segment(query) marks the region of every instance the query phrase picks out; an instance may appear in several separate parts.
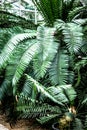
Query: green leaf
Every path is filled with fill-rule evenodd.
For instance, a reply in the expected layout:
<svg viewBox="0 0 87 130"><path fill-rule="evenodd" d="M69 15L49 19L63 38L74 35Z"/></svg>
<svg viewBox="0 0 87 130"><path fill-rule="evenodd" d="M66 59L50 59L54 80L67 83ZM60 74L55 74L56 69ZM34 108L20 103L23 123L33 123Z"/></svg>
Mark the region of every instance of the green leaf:
<svg viewBox="0 0 87 130"><path fill-rule="evenodd" d="M36 43L32 45L31 45L25 52L21 58L21 59L18 65L14 76L12 81L12 85L15 86L16 86L24 72L26 68L26 66L27 68L29 64L32 59L38 51L39 47L39 45L40 44ZM14 94L16 90L15 89L17 88L14 87Z"/></svg>
<svg viewBox="0 0 87 130"><path fill-rule="evenodd" d="M32 34L26 33L22 33L24 34L18 34L14 36L12 36L12 37L5 46L4 49L3 49L1 54L0 55L0 70L6 67L7 63L11 56L12 56L13 52L17 46L20 42L26 39L31 38L37 35L34 33L35 34L30 33Z"/></svg>
<svg viewBox="0 0 87 130"><path fill-rule="evenodd" d="M56 87L59 89L59 88L63 90L63 92L68 99L70 103L71 102L74 101L77 95L76 91L74 89L71 85L61 85Z"/></svg>
<svg viewBox="0 0 87 130"><path fill-rule="evenodd" d="M57 52L58 47L58 43L54 37L55 28L50 28L42 26L38 28L37 31L37 36L38 42L40 45L40 49L33 61L34 61L33 64L35 76L37 79L43 78L47 71L51 65L51 63L54 57Z"/></svg>
<svg viewBox="0 0 87 130"><path fill-rule="evenodd" d="M64 94L62 89L59 88L61 87L57 87L51 86L53 87L49 87L46 89L48 93L49 92L51 96L52 94L52 98L53 97L58 101L62 103L68 103L68 100L65 94Z"/></svg>
<svg viewBox="0 0 87 130"><path fill-rule="evenodd" d="M44 87L45 86L43 86L38 82L31 77L26 74L27 78L32 84L33 87L33 85L36 86L37 90L37 91L41 93L54 102L60 105L64 105L54 97L53 96L53 95L48 92Z"/></svg>
<svg viewBox="0 0 87 130"><path fill-rule="evenodd" d="M67 23L65 27L64 26L63 30L64 40L66 44L67 42L67 47L69 50L69 51L71 54L76 53L78 52L82 45L82 38L83 34L82 31L82 27L80 25L73 23Z"/></svg>
<svg viewBox="0 0 87 130"><path fill-rule="evenodd" d="M69 66L69 61L70 63L69 59L70 61L68 53L66 49L62 49L60 48L59 47L58 52L49 70L49 74L50 76L49 75L50 80L52 83L52 85L61 85L69 83L72 83L72 80L70 79L73 79L73 75L72 71L70 71L68 70Z"/></svg>
<svg viewBox="0 0 87 130"><path fill-rule="evenodd" d="M57 87L51 86L53 87L48 87L47 90L54 98L63 103L71 103L71 102L75 100L73 99L75 99L77 95L74 89L71 85L61 85L59 86L55 86Z"/></svg>

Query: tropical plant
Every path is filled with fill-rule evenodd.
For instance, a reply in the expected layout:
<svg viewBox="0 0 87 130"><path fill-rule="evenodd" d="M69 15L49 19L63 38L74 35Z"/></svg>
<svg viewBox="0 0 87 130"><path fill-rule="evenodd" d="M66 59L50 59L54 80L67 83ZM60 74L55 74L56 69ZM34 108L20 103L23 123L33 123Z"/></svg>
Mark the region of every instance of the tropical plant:
<svg viewBox="0 0 87 130"><path fill-rule="evenodd" d="M68 106L69 106L74 103L73 102L76 97L76 93L71 85L67 85L55 86L57 87L52 86L47 88L43 86L38 82L31 77L27 75L26 74L27 83L26 87L27 86L29 90L28 92L29 96L25 96L25 94L21 93L20 94L17 101L18 101L17 108L17 109L20 113L20 117L25 118L33 118L37 117L37 121L41 123L42 124L46 123L51 120L57 118L57 120L65 114L63 113L69 113L69 111L70 111ZM52 106L52 101L54 104L54 106ZM30 87L31 85L33 88L33 89ZM28 97L30 96L31 98ZM24 88L25 90L25 87Z"/></svg>
<svg viewBox="0 0 87 130"><path fill-rule="evenodd" d="M1 33L0 60L0 75L1 81L0 94L0 98L3 102L3 98L7 96L13 96L14 101L16 99L18 105L17 110L23 112L23 114L27 116L35 110L36 116L40 116L41 112L45 114L45 108L48 115L49 112L53 114L50 116L43 114L43 115L47 116L39 119L46 120L51 119L61 114L61 109L63 112L68 111L69 113L69 109L64 109L64 106L69 105L74 105L78 104L83 106L83 108L87 106L82 104L86 104L86 98L83 99L81 95L81 90L79 93L79 88L76 87L81 85L83 80L80 78L82 74L80 74L82 67L80 64L86 66L87 64L87 51L85 48L87 47L86 40L86 35L87 25L86 27L87 19L83 13L85 9L86 13L86 5L84 6L80 1L72 0L37 0L39 1L33 0L33 1L43 16L45 21L44 25L39 26L36 30L25 29L17 27L12 29L2 29ZM67 92L71 89L70 85L67 90L68 84L73 84L77 92L77 99L81 98L82 99L73 103L74 97L71 103L70 99L72 97L74 90L70 91L70 95L68 96ZM51 103L55 104L56 108L58 108L59 112L55 114L55 110ZM78 57L84 56L85 60L84 61ZM21 99L21 93L25 97ZM65 87L60 88L61 84ZM6 34L6 39L3 38ZM85 77L84 72L82 77ZM51 112L50 107L53 107ZM38 108L38 114L36 112ZM38 103L41 101L41 104ZM3 45L3 41L5 41L4 43ZM81 110L82 113L82 109Z"/></svg>
<svg viewBox="0 0 87 130"><path fill-rule="evenodd" d="M25 96L25 94L21 93L17 99L18 103L17 104L17 111L21 112L20 113L20 117L25 118L36 118L39 123L44 124L48 122L53 120L57 122L58 122L60 130L64 129L65 127L65 130L68 130L68 127L70 130L70 128L74 130L75 129L79 130L77 129L83 130L83 125L80 119L80 113L78 113L77 109L73 106L73 102L77 95L73 87L70 86L72 85L67 85L55 86L57 87L52 86L47 88L43 86L31 77L27 75L26 76L27 82L26 86L28 91L29 96ZM54 106L52 106L52 102L54 102ZM31 87L32 85L33 89ZM79 127L76 126L80 125L79 126ZM25 90L25 85L24 88ZM50 100L47 99L49 98ZM37 96L36 94L37 92ZM39 97L38 95L39 93ZM29 98L30 97L32 98Z"/></svg>

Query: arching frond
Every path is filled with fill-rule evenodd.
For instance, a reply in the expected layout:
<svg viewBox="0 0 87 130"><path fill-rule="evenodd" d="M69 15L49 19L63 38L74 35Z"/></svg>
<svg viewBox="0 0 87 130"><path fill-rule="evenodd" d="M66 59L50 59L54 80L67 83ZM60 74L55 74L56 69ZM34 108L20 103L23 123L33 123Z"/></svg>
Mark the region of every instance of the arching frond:
<svg viewBox="0 0 87 130"><path fill-rule="evenodd" d="M85 6L81 6L77 7L77 5L74 9L69 12L68 17L69 21L71 21L80 17L82 11L85 10L86 10L87 7Z"/></svg>
<svg viewBox="0 0 87 130"><path fill-rule="evenodd" d="M8 28L12 27L12 28L16 26L19 26L23 28L32 29L36 29L36 25L31 21L24 18L20 16L18 16L14 14L7 11L0 10L0 27L2 28L6 28L10 27Z"/></svg>
<svg viewBox="0 0 87 130"><path fill-rule="evenodd" d="M1 53L4 47L7 43L8 41L9 43L9 39L10 39L14 36L18 34L25 33L26 32L27 34L26 30L25 30L19 26L14 26L16 27L9 28L5 27L7 28L0 28L0 53ZM32 29L32 31L33 31L33 30ZM29 33L30 33L30 32L29 31Z"/></svg>
<svg viewBox="0 0 87 130"><path fill-rule="evenodd" d="M63 105L63 104L54 97L51 95L53 94L51 94L48 92L47 92L45 87L43 86L38 82L31 77L27 75L26 75L28 79L31 83L32 87L36 87L36 90L41 93L46 97L48 98L54 102L58 104Z"/></svg>
<svg viewBox="0 0 87 130"><path fill-rule="evenodd" d="M26 39L31 38L36 36L36 35L34 32L33 34L31 33L32 34L26 33L22 34L19 34L12 37L5 46L4 49L3 49L1 54L0 55L0 70L1 70L6 67L7 63L11 56L14 50L20 42Z"/></svg>
<svg viewBox="0 0 87 130"><path fill-rule="evenodd" d="M4 78L1 84L0 83L1 87L0 85L1 91L0 89L1 94L0 95L2 95L3 98L5 95L11 95L12 93L12 88L13 90L12 85L12 80L15 73L17 67L19 63L18 60L19 62L23 54L30 45L32 45L35 40L36 39L30 40L31 39L27 40L29 41L25 40L22 42L21 41L21 45L20 43L14 51L13 54L10 59L9 58L8 64L5 69L5 73Z"/></svg>
<svg viewBox="0 0 87 130"><path fill-rule="evenodd" d="M83 46L81 48L82 53L86 55L84 56L87 56L87 44L86 35L85 38L83 41Z"/></svg>
<svg viewBox="0 0 87 130"><path fill-rule="evenodd" d="M16 86L21 77L25 70L28 66L30 62L37 52L38 52L39 48L39 44L38 43L34 43L36 44L31 45L26 51L23 55L20 61L18 66L17 67L15 74L12 81L13 86L15 86ZM14 94L15 92L15 87L14 88Z"/></svg>
<svg viewBox="0 0 87 130"><path fill-rule="evenodd" d="M37 8L41 13L44 18L44 19L48 25L49 24L51 26L52 26L55 20L59 18L62 14L62 1L60 0L40 0L42 1L38 0L40 1L32 0L34 4L35 4Z"/></svg>
<svg viewBox="0 0 87 130"><path fill-rule="evenodd" d="M64 40L67 44L67 48L68 48L70 53L72 54L73 53L78 53L78 52L82 45L82 35L83 37L82 28L81 26L74 23L67 23L65 27L64 28L63 32L64 36Z"/></svg>
<svg viewBox="0 0 87 130"><path fill-rule="evenodd" d="M49 70L49 73L50 77L49 77L51 82L52 82L53 85L58 85L59 84L60 85L69 83L71 81L72 83L72 80L69 79L73 79L72 76L73 78L73 73L68 70L69 68L69 64L70 60L69 62L70 58L69 60L69 54L68 56L67 50L61 50L61 48L59 48L59 50L51 66Z"/></svg>
<svg viewBox="0 0 87 130"><path fill-rule="evenodd" d="M47 120L46 119L43 123L50 120L51 119L53 118L51 117L52 115L53 114L57 116L59 116L61 113L61 111L59 107L58 106L54 106L50 105L47 103L42 103L37 100L34 100L30 98L26 98L25 96L22 95L24 94L20 95L19 94L19 99L17 105L17 111L20 112L21 112L20 117L25 118L37 118L35 117L39 118L37 117L41 118L40 117L44 118L45 116L45 118L48 117ZM40 122L41 119L36 119ZM56 117L54 116L53 116L54 118Z"/></svg>
<svg viewBox="0 0 87 130"><path fill-rule="evenodd" d="M17 109L20 113L21 111L21 117L24 118L31 118L36 117L34 118L38 117L37 120L39 122L42 124L43 124L55 118L58 118L62 113L59 107L57 106L52 106L47 103L39 101L28 96L23 94L24 93L21 93L18 98ZM40 92L45 96L55 102L52 98L52 97L57 100L57 101L66 104L64 103L69 103L69 100L72 101L75 99L76 95L76 93L71 85L66 85L54 87L54 86L46 88L45 88L40 84L29 76L27 74L29 82L33 88L31 89L34 89L35 85L38 90L38 92ZM72 94L71 92L72 90ZM30 85L29 86L30 88Z"/></svg>
<svg viewBox="0 0 87 130"><path fill-rule="evenodd" d="M35 58L34 59L33 65L34 69L35 77L38 79L43 78L46 73L48 68L49 68L54 57L57 52L58 46L58 41L57 43L56 39L54 39L55 28L50 28L42 26L43 27L39 27L37 31L37 38L40 45L40 49Z"/></svg>
<svg viewBox="0 0 87 130"><path fill-rule="evenodd" d="M0 54L2 50L5 45L9 39L10 38L9 33L6 32L8 32L7 29L1 29L0 32Z"/></svg>
<svg viewBox="0 0 87 130"><path fill-rule="evenodd" d="M75 69L79 69L80 67L80 70L82 66L83 67L87 65L87 57L83 57L82 59L75 64Z"/></svg>
<svg viewBox="0 0 87 130"><path fill-rule="evenodd" d="M47 90L50 94L53 94L51 95L59 101L65 103L71 103L71 102L75 100L73 99L75 99L77 95L75 91L71 85L59 85L61 86L52 87L48 87Z"/></svg>
<svg viewBox="0 0 87 130"><path fill-rule="evenodd" d="M32 90L33 92L32 87L28 79L26 79L22 90L22 93L28 97L32 97L32 99L34 99L32 95Z"/></svg>
<svg viewBox="0 0 87 130"><path fill-rule="evenodd" d="M59 85L61 86L57 86L57 89L61 88L59 89L63 90L63 92L67 98L69 102L70 103L75 100L75 99L77 95L76 91L75 90L72 85Z"/></svg>
<svg viewBox="0 0 87 130"><path fill-rule="evenodd" d="M74 8L78 6L80 2L79 0L41 0L35 1L37 0L32 0L35 5L37 8L41 13L47 25L52 26L54 25L54 23L57 19L61 19L65 21L68 20L68 16L70 11ZM72 19L76 14L75 12L74 15L70 15L72 16Z"/></svg>

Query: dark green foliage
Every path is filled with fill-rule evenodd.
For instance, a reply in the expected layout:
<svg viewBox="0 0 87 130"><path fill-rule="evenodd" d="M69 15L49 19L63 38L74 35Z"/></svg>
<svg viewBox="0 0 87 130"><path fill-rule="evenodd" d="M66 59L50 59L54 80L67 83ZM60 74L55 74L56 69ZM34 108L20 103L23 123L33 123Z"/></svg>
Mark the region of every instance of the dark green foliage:
<svg viewBox="0 0 87 130"><path fill-rule="evenodd" d="M81 120L77 118L75 118L75 120L72 127L73 127L73 130L84 130L83 127Z"/></svg>
<svg viewBox="0 0 87 130"><path fill-rule="evenodd" d="M24 30L23 28L19 27L13 27L15 28L10 28L2 29L1 32L2 36L1 34L1 43L0 41L1 46L0 50L2 54L2 56L3 58L0 57L1 58L0 63L1 67L0 74L0 100L2 101L3 109L4 113L5 111L7 118L8 116L8 121L11 123L15 122L15 119L16 121L18 115L16 109L16 105L15 96L14 98L13 93L12 80L16 70L17 65L18 67L18 62L21 58L21 57L25 51L26 51L28 47L33 44L34 41L36 36L35 31L34 29L34 35L32 35L33 31L32 33L31 30L26 29ZM8 49L5 49L4 45L6 45ZM31 33L31 37L30 35L25 35L29 33L30 33ZM17 44L17 48L15 48L15 47ZM19 37L19 38L17 37L18 35ZM32 42L31 39L32 39L33 39ZM29 42L27 41L31 41L31 42ZM24 33L24 37L23 35ZM14 39L13 37L14 35ZM13 38L13 42L12 40ZM9 44L10 42L10 46ZM14 46L13 44L14 42ZM28 44L30 43L30 45ZM14 47L15 49L14 51ZM22 85L21 83L20 85ZM20 37L21 36L23 37ZM4 65L1 65L2 64ZM11 100L12 99L14 100Z"/></svg>
<svg viewBox="0 0 87 130"><path fill-rule="evenodd" d="M14 23L15 28L8 28L0 30L1 35L0 36L0 80L1 78L0 85L0 99L3 103L6 98L9 99L8 97L13 97L14 109L15 110L17 104L17 111L20 112L20 116L26 118L37 117L40 123L44 123L56 117L60 118L60 115L70 111L69 109L71 105L75 105L77 109L77 114L73 125L75 130L79 129L83 130L82 123L85 123L85 118L79 113L87 113L86 109L87 105L87 91L86 87L87 83L87 41L87 20L85 16L80 14L86 11L86 7L80 1L72 0L67 1L61 0L43 0L39 1L33 0L33 1L43 16L45 20L45 25L40 26L35 30L31 30L32 28L31 26L36 27L30 22L27 30L24 24L28 22L26 20L10 14L6 13L2 15L4 20L5 17L8 23L11 19L13 24L9 27L12 27ZM15 18L15 24L13 21L14 16ZM5 28L4 23L0 22L2 23ZM23 27L21 24L23 21ZM78 124L80 126L77 128ZM16 23L18 26L16 27Z"/></svg>
<svg viewBox="0 0 87 130"><path fill-rule="evenodd" d="M19 16L17 16L8 12L4 11L0 11L0 27L3 28L8 28L16 26L20 25L18 26L29 29L36 29L36 25L34 25L34 23L28 20L26 20L26 19Z"/></svg>
<svg viewBox="0 0 87 130"><path fill-rule="evenodd" d="M81 10L82 9L84 8L82 4L81 5L80 0L68 0L70 1L66 0L67 1L63 0L37 0L39 1L35 0L32 0L36 6L37 8L40 12L44 18L45 21L48 26L53 26L55 21L58 19L62 19L64 21L69 21L67 20L71 21L75 16L80 14ZM72 11L72 15L71 13ZM86 10L86 7L85 8Z"/></svg>
<svg viewBox="0 0 87 130"><path fill-rule="evenodd" d="M70 103L75 99L76 95L76 93L71 85L69 85L57 86L56 88L52 86L47 88L38 83L38 82L31 77L27 75L27 80L28 78L26 86L24 84L24 87L28 90L22 89L26 91L22 91L22 93L18 95L18 98L17 109L20 113L20 117L25 118L37 117L38 118L37 120L42 124L43 124L51 120L57 118L55 117L59 117L64 114L62 113L68 111L67 107L68 104L72 104ZM50 103L55 105L54 106L50 105ZM58 106L56 105L57 103L58 105ZM65 105L66 103L67 105Z"/></svg>
<svg viewBox="0 0 87 130"><path fill-rule="evenodd" d="M12 30L11 29L7 30L8 35L11 37L11 40L8 40L8 44L6 44L6 47L4 47L1 54L0 67L1 71L6 68L5 75L5 79L4 79L2 84L1 87L1 91L4 88L8 88L8 85L12 90L12 80L13 76L15 73L16 68L18 65L18 60L22 59L21 58L21 56L30 45L29 46L29 42L25 42L31 39L31 37L32 37L34 40L36 35L35 32L33 36L31 32L32 31L25 30L28 31L28 32L24 32L23 29L17 27ZM12 35L13 31L15 31L14 34L14 38ZM30 31L31 35L31 36L29 35L28 37L28 34ZM33 41L32 40L30 44L32 45ZM18 30L19 32L21 34L18 34ZM16 45L17 47L15 50ZM16 32L17 30L17 34ZM7 42L6 40L5 42ZM9 62L8 60L9 58ZM3 44L3 41L2 42ZM22 44L19 44L20 43Z"/></svg>
<svg viewBox="0 0 87 130"><path fill-rule="evenodd" d="M21 114L19 115L23 118L34 118L38 117L49 116L50 114L54 114L58 116L59 115L61 114L61 111L59 107L57 106L54 107L46 103L40 102L37 101L39 100L35 100L28 97L25 97L22 93L19 97L19 100L17 105L17 109Z"/></svg>

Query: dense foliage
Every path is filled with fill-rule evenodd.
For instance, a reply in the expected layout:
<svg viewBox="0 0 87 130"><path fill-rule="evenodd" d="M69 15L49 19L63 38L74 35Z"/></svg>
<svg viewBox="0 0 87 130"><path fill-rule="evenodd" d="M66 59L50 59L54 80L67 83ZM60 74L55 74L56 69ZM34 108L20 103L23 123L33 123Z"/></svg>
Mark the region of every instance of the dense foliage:
<svg viewBox="0 0 87 130"><path fill-rule="evenodd" d="M87 126L87 109L86 111L87 103L87 90L86 86L87 82L87 48L87 20L86 16L87 12L87 7L85 3L83 3L79 0L45 0L39 1L33 0L34 3L43 16L45 21L44 23L38 26L36 31L36 27L33 23L29 23L25 27L26 20L8 13L2 13L3 20L7 20L7 22L11 21L11 26L8 26L10 24L7 24L7 27L0 21L0 25L4 25L3 26L0 31L1 35L0 36L0 99L2 103L4 110L9 112L8 116L17 113L21 117L26 118L37 117L39 122L43 124L50 120L62 117L63 113L69 112L74 113L71 106L75 106L75 119L73 123L73 129L79 130L83 130L83 124L85 129ZM15 21L13 25L13 18L15 18ZM81 126L79 129L78 125ZM20 22L24 22L21 24Z"/></svg>

